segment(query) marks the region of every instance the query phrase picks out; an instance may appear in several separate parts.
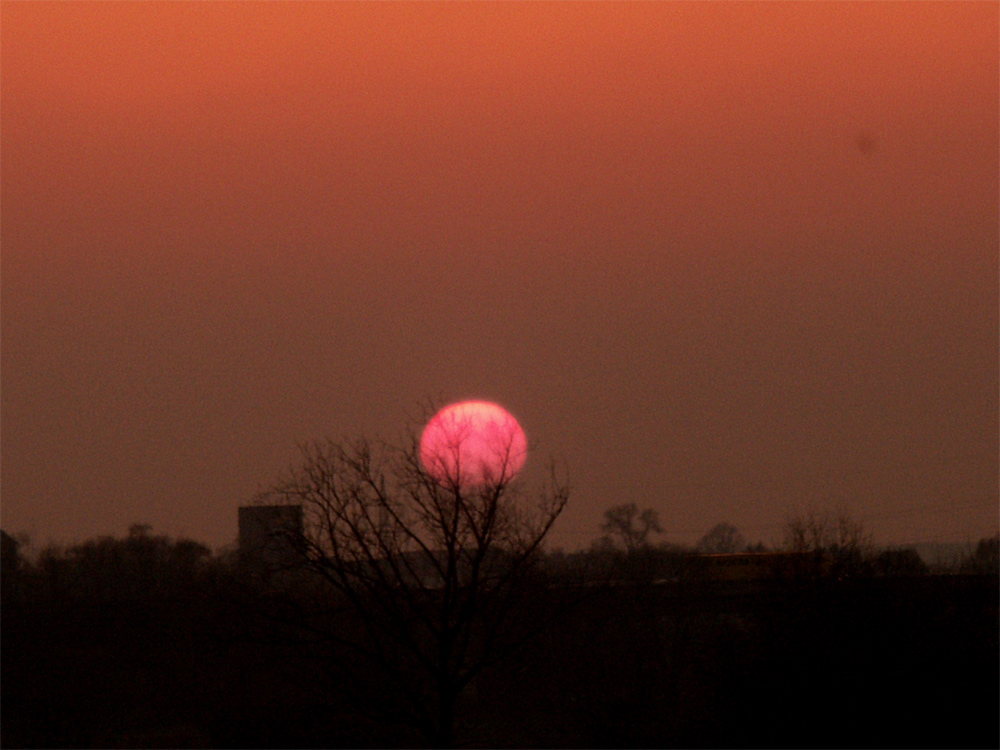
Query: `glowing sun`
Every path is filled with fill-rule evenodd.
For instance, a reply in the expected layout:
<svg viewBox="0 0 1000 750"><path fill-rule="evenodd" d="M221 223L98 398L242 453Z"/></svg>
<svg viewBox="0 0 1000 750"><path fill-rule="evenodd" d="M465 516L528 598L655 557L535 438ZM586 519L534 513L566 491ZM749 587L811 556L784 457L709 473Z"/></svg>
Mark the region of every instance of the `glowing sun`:
<svg viewBox="0 0 1000 750"><path fill-rule="evenodd" d="M455 403L441 409L426 425L420 439L420 457L426 471L444 485L477 486L510 480L521 470L526 459L527 445L525 434L515 418L499 405L490 402L473 400Z"/></svg>

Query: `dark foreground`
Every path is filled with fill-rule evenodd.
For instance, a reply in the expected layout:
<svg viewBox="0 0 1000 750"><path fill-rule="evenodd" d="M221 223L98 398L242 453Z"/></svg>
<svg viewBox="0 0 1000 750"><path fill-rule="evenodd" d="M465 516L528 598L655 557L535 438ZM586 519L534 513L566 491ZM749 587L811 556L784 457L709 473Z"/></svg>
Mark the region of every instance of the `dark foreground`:
<svg viewBox="0 0 1000 750"><path fill-rule="evenodd" d="M589 589L551 588L550 595L574 605L522 653L477 679L460 708L459 741L484 747L1000 747L1000 667L997 576L954 576L752 583L633 584ZM158 596L60 598L5 591L2 615L2 747L312 747L415 746L419 738L386 722L371 722L318 690L323 678L316 666L276 647L253 625L253 614L221 593L197 588Z"/></svg>

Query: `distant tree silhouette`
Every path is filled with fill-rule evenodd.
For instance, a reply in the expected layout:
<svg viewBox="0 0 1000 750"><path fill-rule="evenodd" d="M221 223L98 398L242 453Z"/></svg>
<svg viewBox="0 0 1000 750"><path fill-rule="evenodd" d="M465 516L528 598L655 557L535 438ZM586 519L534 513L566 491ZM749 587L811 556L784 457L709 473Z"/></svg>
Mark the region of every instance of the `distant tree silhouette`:
<svg viewBox="0 0 1000 750"><path fill-rule="evenodd" d="M906 576L925 575L929 573L929 568L914 549L899 549L892 548L883 550L875 556L872 562L873 570L876 575L889 576Z"/></svg>
<svg viewBox="0 0 1000 750"><path fill-rule="evenodd" d="M718 523L707 532L698 543L696 549L703 554L722 554L739 552L746 547L746 541L734 525L727 523Z"/></svg>
<svg viewBox="0 0 1000 750"><path fill-rule="evenodd" d="M961 563L960 570L965 573L971 573L997 575L1000 571L1000 535L995 535L991 537L984 537L978 543L974 552Z"/></svg>
<svg viewBox="0 0 1000 750"><path fill-rule="evenodd" d="M14 600L20 592L22 587L22 557L20 551L20 542L0 529L0 543L2 543L0 561L0 595L4 603Z"/></svg>
<svg viewBox="0 0 1000 750"><path fill-rule="evenodd" d="M860 575L871 572L870 561L873 549L871 535L864 529L864 525L844 511L834 516L826 513L820 514L811 512L806 515L791 516L785 523L785 548L793 552L812 553L823 562L822 570L836 577Z"/></svg>
<svg viewBox="0 0 1000 750"><path fill-rule="evenodd" d="M418 436L412 431L401 447L365 439L320 442L302 447L302 463L261 498L263 502L302 505L304 522L299 532L285 532L306 574L301 594L282 615L295 633L324 648L312 652L326 657L332 686L350 686L345 696L368 713L410 724L435 746L444 747L453 744L457 704L464 691L484 669L501 661L535 632L541 623L528 612L538 604L528 601L542 542L567 502L569 490L553 469L534 499L510 473L503 459L496 476L471 485L458 470L445 477L431 475L421 462Z"/></svg>
<svg viewBox="0 0 1000 750"><path fill-rule="evenodd" d="M50 594L71 599L87 599L95 601L114 601L187 596L206 571L211 550L199 542L152 535L150 525L136 524L130 527L128 536L122 540L108 535L63 549L52 545L42 551L33 575L37 580L37 585L46 588Z"/></svg>
<svg viewBox="0 0 1000 750"><path fill-rule="evenodd" d="M2 574L4 577L16 575L19 570L21 562L19 549L20 545L18 541L4 531L0 530L0 539L2 554L0 558L2 561Z"/></svg>
<svg viewBox="0 0 1000 750"><path fill-rule="evenodd" d="M648 547L650 534L663 532L656 511L650 508L640 511L636 503L628 503L615 506L605 511L604 520L600 527L605 536L605 541L613 545L621 545L627 553L631 553Z"/></svg>

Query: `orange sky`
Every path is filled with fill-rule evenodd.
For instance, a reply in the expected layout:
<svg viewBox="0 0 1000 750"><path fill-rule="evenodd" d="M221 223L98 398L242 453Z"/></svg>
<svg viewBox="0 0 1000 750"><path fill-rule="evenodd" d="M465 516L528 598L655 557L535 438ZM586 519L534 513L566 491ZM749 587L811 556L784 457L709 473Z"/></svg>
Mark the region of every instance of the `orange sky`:
<svg viewBox="0 0 1000 750"><path fill-rule="evenodd" d="M428 396L491 398L511 410L542 449L567 458L577 491L555 540L567 546L589 542L607 505L631 500L657 508L672 540L691 543L717 521L732 521L749 537L771 541L786 514L802 508L849 508L886 541L977 538L996 529L998 493L998 14L997 3L31 3L0 1L0 170L2 221L2 509L4 530L66 540L124 531L135 520L221 545L235 536L235 509L294 459L296 442L326 435L397 431L405 412Z"/></svg>

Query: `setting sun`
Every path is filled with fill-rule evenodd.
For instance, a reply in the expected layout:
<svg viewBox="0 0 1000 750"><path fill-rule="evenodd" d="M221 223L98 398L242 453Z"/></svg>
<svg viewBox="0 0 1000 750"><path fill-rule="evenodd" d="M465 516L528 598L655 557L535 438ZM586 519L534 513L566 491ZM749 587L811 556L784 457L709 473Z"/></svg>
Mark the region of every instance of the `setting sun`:
<svg viewBox="0 0 1000 750"><path fill-rule="evenodd" d="M421 437L420 457L427 471L443 484L463 486L480 486L488 483L509 481L523 468L527 453L525 434L515 418L499 405L484 401L464 401L444 407L430 420Z"/></svg>

